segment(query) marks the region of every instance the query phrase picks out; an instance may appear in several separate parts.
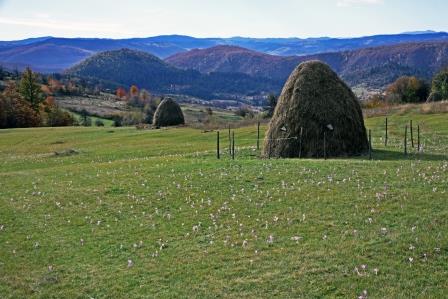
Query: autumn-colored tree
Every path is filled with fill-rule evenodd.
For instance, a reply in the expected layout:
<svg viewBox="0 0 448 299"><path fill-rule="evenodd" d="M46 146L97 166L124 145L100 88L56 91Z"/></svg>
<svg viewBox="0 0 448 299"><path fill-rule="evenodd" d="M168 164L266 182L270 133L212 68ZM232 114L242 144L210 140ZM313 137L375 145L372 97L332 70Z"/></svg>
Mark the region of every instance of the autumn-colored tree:
<svg viewBox="0 0 448 299"><path fill-rule="evenodd" d="M125 99L127 97L127 93L125 89L122 87L118 87L120 88L117 88L116 92L116 96L120 99Z"/></svg>
<svg viewBox="0 0 448 299"><path fill-rule="evenodd" d="M57 80L53 78L49 78L48 83L48 85L52 93L56 93L60 91L62 88L62 84Z"/></svg>
<svg viewBox="0 0 448 299"><path fill-rule="evenodd" d="M139 94L139 90L137 86L136 85L132 85L130 89L130 96L133 97L137 97Z"/></svg>
<svg viewBox="0 0 448 299"><path fill-rule="evenodd" d="M362 107L368 109L372 109L386 106L388 105L383 94L378 93L370 96L368 99L361 102Z"/></svg>
<svg viewBox="0 0 448 299"><path fill-rule="evenodd" d="M49 96L53 94L53 92L52 91L48 85L41 85L41 89L42 93L46 96Z"/></svg>
<svg viewBox="0 0 448 299"><path fill-rule="evenodd" d="M17 88L13 82L7 86L5 90L0 96L0 128L12 128L29 127L33 127L41 125L42 121L39 113L33 109L30 103L22 98L20 94L17 92Z"/></svg>
<svg viewBox="0 0 448 299"><path fill-rule="evenodd" d="M54 97L52 96L48 96L45 101L44 104L47 106L56 106L56 102Z"/></svg>
<svg viewBox="0 0 448 299"><path fill-rule="evenodd" d="M39 106L44 99L41 93L41 88L37 81L37 77L35 73L34 74L30 68L26 68L23 74L20 82L19 91L23 99L30 103L32 107L35 111L39 111Z"/></svg>
<svg viewBox="0 0 448 299"><path fill-rule="evenodd" d="M427 100L429 90L428 85L423 81L415 77L404 76L399 78L387 88L386 93L386 100L389 102L394 102L399 103L401 102L406 103L410 103L423 102Z"/></svg>

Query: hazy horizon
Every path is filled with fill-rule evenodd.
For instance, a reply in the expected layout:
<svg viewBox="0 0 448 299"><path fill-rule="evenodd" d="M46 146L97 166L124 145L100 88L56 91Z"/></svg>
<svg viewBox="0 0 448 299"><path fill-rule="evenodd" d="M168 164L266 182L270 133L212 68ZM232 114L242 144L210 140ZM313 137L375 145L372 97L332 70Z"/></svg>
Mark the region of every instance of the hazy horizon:
<svg viewBox="0 0 448 299"><path fill-rule="evenodd" d="M0 39L2 41L16 41L30 39L49 38L84 39L108 39L112 40L129 39L134 39L132 38L140 39L156 37L163 36L182 36L195 38L202 39L211 39L215 38L218 39L241 38L264 39L313 39L324 38L339 39L360 38L368 36L386 35L407 34L412 34L429 32L436 33L448 33L447 31L443 31L433 30L427 29L429 30L420 30L403 32L383 33L376 34L372 35L352 36L320 36L306 37L294 36L276 37L268 36L262 37L240 36L207 36L201 37L189 35L177 34L176 33L170 34L165 34L146 36L142 36L122 37L124 38L116 37L118 38L110 37L95 37L75 36L71 37L67 36L54 36L50 35L40 36L32 36L16 39Z"/></svg>
<svg viewBox="0 0 448 299"><path fill-rule="evenodd" d="M71 38L107 38L116 39L165 35L183 35L201 38L207 37L212 38L242 37L261 38L317 38L321 37L346 38L429 30L448 32L448 25L445 21L446 2L442 0L432 0L424 3L420 1L386 0L323 0L311 2L296 0L281 0L274 2L266 0L229 0L224 3L214 0L205 2L197 0L184 1L176 0L156 1L130 0L124 5L117 5L109 1L101 0L83 0L68 3L52 0L44 0L33 3L23 0L0 0L0 22L2 29L0 40L17 40L47 36Z"/></svg>

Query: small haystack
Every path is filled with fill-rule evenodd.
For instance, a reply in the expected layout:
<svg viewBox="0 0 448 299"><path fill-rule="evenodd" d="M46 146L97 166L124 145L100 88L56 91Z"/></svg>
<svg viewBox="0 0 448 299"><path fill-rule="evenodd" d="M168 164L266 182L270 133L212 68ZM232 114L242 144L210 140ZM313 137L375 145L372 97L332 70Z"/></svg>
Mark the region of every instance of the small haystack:
<svg viewBox="0 0 448 299"><path fill-rule="evenodd" d="M153 120L153 125L156 127L163 127L180 125L185 124L184 116L182 111L180 107L174 100L170 98L165 98L159 105L155 112Z"/></svg>
<svg viewBox="0 0 448 299"><path fill-rule="evenodd" d="M307 157L324 157L324 153L329 157L358 155L368 150L368 141L361 108L356 97L351 90L328 65L318 61L309 61L299 65L290 76L284 87L268 129L264 143L264 156L282 158Z"/></svg>

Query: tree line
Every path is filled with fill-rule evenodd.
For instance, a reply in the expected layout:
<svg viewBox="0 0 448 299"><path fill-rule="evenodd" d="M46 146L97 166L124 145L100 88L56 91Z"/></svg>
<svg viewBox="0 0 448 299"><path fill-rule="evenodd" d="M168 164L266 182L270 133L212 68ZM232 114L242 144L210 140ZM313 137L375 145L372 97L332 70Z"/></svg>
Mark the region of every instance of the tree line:
<svg viewBox="0 0 448 299"><path fill-rule="evenodd" d="M74 117L69 113L60 109L57 105L50 91L50 86L40 83L37 75L28 67L23 73L19 80L9 80L0 95L0 128L16 128L46 126L66 126L73 125L75 121ZM5 71L0 70L0 78L5 80Z"/></svg>
<svg viewBox="0 0 448 299"><path fill-rule="evenodd" d="M444 68L434 76L431 83L428 83L414 76L404 76L400 77L386 88L385 92L373 95L364 104L365 107L372 108L386 104L420 103L427 102L433 102L437 101L448 100L448 68Z"/></svg>

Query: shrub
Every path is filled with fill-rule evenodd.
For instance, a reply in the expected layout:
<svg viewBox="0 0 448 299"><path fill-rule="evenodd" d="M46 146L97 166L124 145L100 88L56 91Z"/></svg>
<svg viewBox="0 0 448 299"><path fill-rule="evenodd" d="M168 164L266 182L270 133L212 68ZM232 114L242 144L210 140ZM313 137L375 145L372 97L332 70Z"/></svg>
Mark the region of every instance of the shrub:
<svg viewBox="0 0 448 299"><path fill-rule="evenodd" d="M386 101L385 96L381 94L374 94L369 98L361 103L363 108L370 109L380 108L384 107L388 105Z"/></svg>
<svg viewBox="0 0 448 299"><path fill-rule="evenodd" d="M136 112L130 112L124 113L121 115L122 125L125 126L129 126L143 123L145 119L145 116L143 112L138 111Z"/></svg>
<svg viewBox="0 0 448 299"><path fill-rule="evenodd" d="M114 115L112 118L113 122L113 126L116 127L121 127L122 125L122 117L119 115Z"/></svg>
<svg viewBox="0 0 448 299"><path fill-rule="evenodd" d="M242 106L244 107L241 107L235 111L235 115L240 116L244 118L249 117L247 118L252 118L256 115L255 114L250 108L246 106Z"/></svg>
<svg viewBox="0 0 448 299"><path fill-rule="evenodd" d="M88 127L92 126L92 121L91 117L87 116L88 117L83 118L80 123L83 126Z"/></svg>
<svg viewBox="0 0 448 299"><path fill-rule="evenodd" d="M75 121L74 118L70 113L63 111L56 106L52 106L47 109L47 125L52 127L69 126L73 126Z"/></svg>
<svg viewBox="0 0 448 299"><path fill-rule="evenodd" d="M104 122L102 120L98 119L95 121L95 125L98 127L104 127Z"/></svg>

